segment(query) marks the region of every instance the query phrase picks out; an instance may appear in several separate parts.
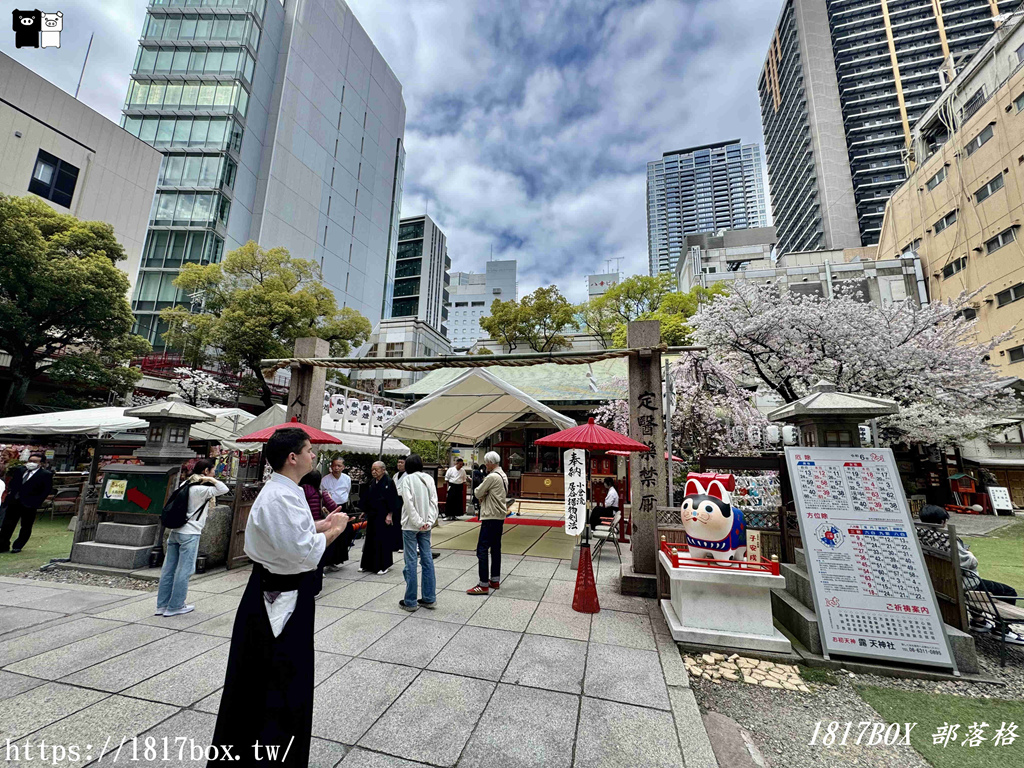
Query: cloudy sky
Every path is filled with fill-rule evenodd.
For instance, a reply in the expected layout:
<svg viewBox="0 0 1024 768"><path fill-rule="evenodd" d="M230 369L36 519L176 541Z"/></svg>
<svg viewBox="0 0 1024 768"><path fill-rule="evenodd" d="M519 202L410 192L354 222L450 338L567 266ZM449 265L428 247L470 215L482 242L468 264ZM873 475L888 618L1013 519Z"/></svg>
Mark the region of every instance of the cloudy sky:
<svg viewBox="0 0 1024 768"><path fill-rule="evenodd" d="M762 142L756 84L782 0L520 0L514 3L479 0L349 0L349 5L402 82L407 109L404 217L428 211L446 233L454 270L481 270L493 247L494 257L518 259L520 295L553 282L575 301L586 296L585 275L606 270L607 260L620 257L623 274L647 272L645 192L646 163L673 149L735 138L748 142ZM74 92L90 32L97 32L80 98L113 120L118 120L145 13L145 0L61 0L65 26L60 50L13 49L13 32L0 36L0 48L69 92Z"/></svg>

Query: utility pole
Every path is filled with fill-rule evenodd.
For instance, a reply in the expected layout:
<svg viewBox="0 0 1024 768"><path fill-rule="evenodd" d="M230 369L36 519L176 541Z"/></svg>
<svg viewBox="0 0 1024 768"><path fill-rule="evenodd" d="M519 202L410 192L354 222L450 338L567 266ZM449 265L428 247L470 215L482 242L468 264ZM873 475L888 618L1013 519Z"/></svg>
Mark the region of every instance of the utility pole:
<svg viewBox="0 0 1024 768"><path fill-rule="evenodd" d="M77 100L82 81L84 77L84 73L91 50L91 46L93 41L94 33L91 33L88 45L79 80L73 97Z"/></svg>

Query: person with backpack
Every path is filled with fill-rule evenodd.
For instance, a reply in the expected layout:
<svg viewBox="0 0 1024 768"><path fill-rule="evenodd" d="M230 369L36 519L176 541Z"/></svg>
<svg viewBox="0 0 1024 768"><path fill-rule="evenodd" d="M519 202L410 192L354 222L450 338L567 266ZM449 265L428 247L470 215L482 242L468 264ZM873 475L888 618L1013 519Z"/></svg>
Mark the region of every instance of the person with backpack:
<svg viewBox="0 0 1024 768"><path fill-rule="evenodd" d="M157 593L157 604L155 615L168 617L185 614L194 610L194 606L185 604L189 579L194 572L201 534L208 517L208 506L212 499L228 492L228 487L213 476L215 462L211 459L200 459L193 467L192 474L171 496L165 505L162 516L164 527L170 530L167 540L165 557Z"/></svg>
<svg viewBox="0 0 1024 768"><path fill-rule="evenodd" d="M507 476L500 466L500 455L493 451L485 453L484 459L487 474L482 483L475 489L474 495L481 501L479 538L476 552L478 559L478 585L467 590L467 594L476 595L484 595L500 587L501 542L505 518L507 513L508 481ZM490 569L488 569L488 553L490 553Z"/></svg>

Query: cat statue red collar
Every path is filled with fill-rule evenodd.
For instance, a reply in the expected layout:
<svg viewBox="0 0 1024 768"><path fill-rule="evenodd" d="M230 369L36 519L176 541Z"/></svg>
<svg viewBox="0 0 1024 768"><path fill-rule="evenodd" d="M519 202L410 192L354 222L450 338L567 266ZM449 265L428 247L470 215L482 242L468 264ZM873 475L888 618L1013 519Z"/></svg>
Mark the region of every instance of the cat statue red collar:
<svg viewBox="0 0 1024 768"><path fill-rule="evenodd" d="M744 518L741 510L731 505L731 495L735 488L735 477L730 474L702 473L691 473L687 476L684 498L681 509L681 518L685 530L690 559L744 560L746 552L746 536Z"/></svg>

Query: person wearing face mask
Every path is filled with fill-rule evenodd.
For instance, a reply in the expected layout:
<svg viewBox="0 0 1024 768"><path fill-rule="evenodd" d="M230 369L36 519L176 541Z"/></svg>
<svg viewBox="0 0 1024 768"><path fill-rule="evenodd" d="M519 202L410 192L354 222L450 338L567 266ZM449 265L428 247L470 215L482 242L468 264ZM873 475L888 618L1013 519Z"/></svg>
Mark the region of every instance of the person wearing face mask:
<svg viewBox="0 0 1024 768"><path fill-rule="evenodd" d="M40 452L33 451L24 466L14 470L8 491L6 502L6 513L0 529L0 553L11 552L20 553L30 538L37 511L53 489L53 473L42 466L44 455ZM12 546L11 537L20 521L20 531Z"/></svg>

